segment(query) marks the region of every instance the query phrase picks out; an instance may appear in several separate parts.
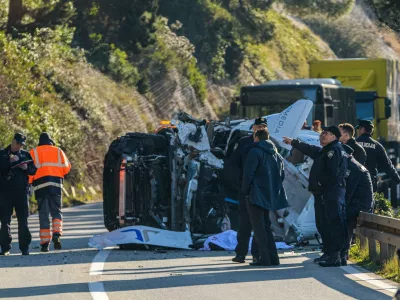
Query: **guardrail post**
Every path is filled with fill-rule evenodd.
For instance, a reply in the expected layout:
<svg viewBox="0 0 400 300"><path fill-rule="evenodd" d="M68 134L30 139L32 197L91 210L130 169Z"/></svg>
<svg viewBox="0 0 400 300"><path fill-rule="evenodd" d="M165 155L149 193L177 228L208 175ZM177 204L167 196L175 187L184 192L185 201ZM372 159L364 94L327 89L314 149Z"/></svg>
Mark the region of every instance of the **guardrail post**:
<svg viewBox="0 0 400 300"><path fill-rule="evenodd" d="M361 235L357 235L359 236L360 243L360 247L361 249L365 249L367 246L367 238Z"/></svg>
<svg viewBox="0 0 400 300"><path fill-rule="evenodd" d="M377 261L377 256L376 241L374 239L368 238L368 245L369 251L369 255L372 261Z"/></svg>
<svg viewBox="0 0 400 300"><path fill-rule="evenodd" d="M393 258L396 254L396 246L390 245L389 243L388 248L388 253L389 257L387 258Z"/></svg>
<svg viewBox="0 0 400 300"><path fill-rule="evenodd" d="M386 243L380 241L380 262L382 263L390 258L389 247L390 246Z"/></svg>

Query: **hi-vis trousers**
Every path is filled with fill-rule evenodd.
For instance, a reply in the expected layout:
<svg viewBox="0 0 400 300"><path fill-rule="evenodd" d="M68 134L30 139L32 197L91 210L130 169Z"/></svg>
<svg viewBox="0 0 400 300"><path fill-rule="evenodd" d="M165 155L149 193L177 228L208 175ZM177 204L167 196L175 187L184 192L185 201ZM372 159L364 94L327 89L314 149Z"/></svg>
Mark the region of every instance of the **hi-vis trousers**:
<svg viewBox="0 0 400 300"><path fill-rule="evenodd" d="M48 194L37 199L39 211L40 231L40 245L49 244L52 238L50 229L50 225L49 214L52 218L52 230L53 236L62 236L62 214L61 210L62 202L62 196L55 194Z"/></svg>

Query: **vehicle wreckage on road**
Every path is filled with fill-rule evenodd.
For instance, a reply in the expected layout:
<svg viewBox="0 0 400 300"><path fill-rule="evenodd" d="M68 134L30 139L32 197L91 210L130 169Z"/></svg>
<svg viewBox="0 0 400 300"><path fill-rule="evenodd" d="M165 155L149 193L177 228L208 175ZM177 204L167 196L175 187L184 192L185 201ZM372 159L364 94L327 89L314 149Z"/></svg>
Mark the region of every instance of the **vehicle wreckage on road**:
<svg viewBox="0 0 400 300"><path fill-rule="evenodd" d="M92 238L91 245L100 248L118 244L143 244L186 249L192 247L198 237L219 233L228 229L237 229L238 201L235 199L238 191L238 171L230 164L229 159L239 139L252 134L251 127L254 121L245 119L232 121L228 119L223 122L198 120L185 113L181 113L170 123L160 127L155 134L139 133L128 133L112 142L106 155L104 163L103 195L104 199L104 224L110 232L106 238L100 236ZM288 243L299 242L312 238L317 232L315 225L313 197L308 191L308 174L313 161L307 157L295 158L290 151L291 147L282 142L282 136L296 137L310 143L319 145L319 134L309 130L301 130L302 126L314 103L308 100L299 100L279 114L266 116L271 139L285 160L285 168L286 178L284 183L290 207L270 214L275 236Z"/></svg>

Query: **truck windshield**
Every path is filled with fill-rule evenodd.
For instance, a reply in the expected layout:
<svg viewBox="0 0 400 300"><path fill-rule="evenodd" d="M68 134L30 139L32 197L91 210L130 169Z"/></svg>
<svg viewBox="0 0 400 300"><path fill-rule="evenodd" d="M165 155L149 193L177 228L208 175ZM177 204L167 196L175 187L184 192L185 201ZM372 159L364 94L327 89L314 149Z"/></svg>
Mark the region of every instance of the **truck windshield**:
<svg viewBox="0 0 400 300"><path fill-rule="evenodd" d="M246 103L243 108L242 115L251 118L273 114L281 112L292 104L301 99L305 99L310 100L316 103L317 97L317 87L298 88L294 89L280 88L271 88L267 87L264 89L245 90ZM308 125L312 124L314 113L314 106L307 118Z"/></svg>
<svg viewBox="0 0 400 300"><path fill-rule="evenodd" d="M372 92L357 92L356 95L356 113L357 119L373 120L374 118L374 101L376 98L376 94Z"/></svg>
<svg viewBox="0 0 400 300"><path fill-rule="evenodd" d="M373 120L374 118L374 102L372 101L370 102L357 102L356 105L356 111L357 119Z"/></svg>

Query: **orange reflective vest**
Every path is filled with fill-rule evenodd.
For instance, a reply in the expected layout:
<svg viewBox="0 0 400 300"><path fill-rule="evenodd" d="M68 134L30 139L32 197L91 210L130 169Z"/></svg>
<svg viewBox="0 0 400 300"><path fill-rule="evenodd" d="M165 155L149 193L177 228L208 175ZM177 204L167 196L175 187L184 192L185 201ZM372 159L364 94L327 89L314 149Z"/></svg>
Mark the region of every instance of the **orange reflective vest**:
<svg viewBox="0 0 400 300"><path fill-rule="evenodd" d="M34 191L48 186L56 186L61 188L62 186L59 181L57 182L51 179L55 177L60 178L64 178L64 176L68 174L71 168L71 165L66 156L64 152L59 148L54 146L48 145L43 145L32 149L30 152L32 158L37 169L36 175L30 177L30 183L33 183L34 187ZM38 180L44 177L49 177L49 180Z"/></svg>

